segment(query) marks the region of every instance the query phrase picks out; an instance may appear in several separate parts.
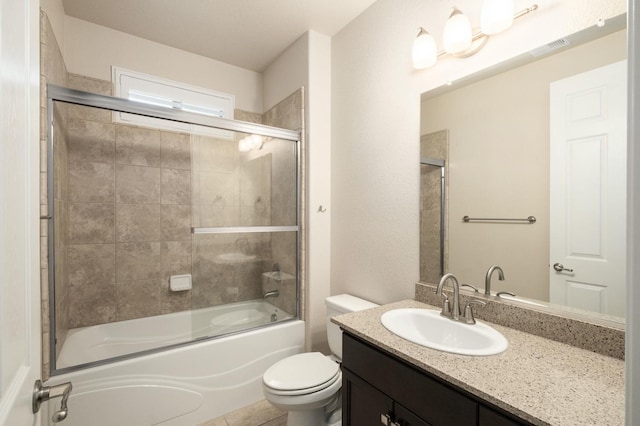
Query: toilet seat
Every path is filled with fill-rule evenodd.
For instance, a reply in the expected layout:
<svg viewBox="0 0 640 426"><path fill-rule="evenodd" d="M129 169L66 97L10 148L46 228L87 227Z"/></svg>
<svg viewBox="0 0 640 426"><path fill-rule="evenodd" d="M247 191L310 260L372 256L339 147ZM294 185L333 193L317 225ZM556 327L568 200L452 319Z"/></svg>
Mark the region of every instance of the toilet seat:
<svg viewBox="0 0 640 426"><path fill-rule="evenodd" d="M274 395L293 396L313 393L329 387L337 381L341 379L341 374L339 365L321 353L316 352L294 355L279 361L269 368L265 373L263 377L263 383L267 391Z"/></svg>

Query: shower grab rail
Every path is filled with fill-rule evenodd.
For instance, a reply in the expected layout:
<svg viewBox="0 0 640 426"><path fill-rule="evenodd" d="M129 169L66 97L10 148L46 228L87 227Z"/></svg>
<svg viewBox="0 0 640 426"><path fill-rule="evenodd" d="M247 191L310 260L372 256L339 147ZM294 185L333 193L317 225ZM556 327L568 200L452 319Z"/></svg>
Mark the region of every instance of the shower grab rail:
<svg viewBox="0 0 640 426"><path fill-rule="evenodd" d="M465 215L462 219L463 222L468 223L473 221L490 222L527 222L531 224L535 223L537 219L533 215L526 218L473 218Z"/></svg>
<svg viewBox="0 0 640 426"><path fill-rule="evenodd" d="M218 234L241 233L263 233L286 232L295 232L299 231L299 226L294 225L292 226L253 226L231 227L195 227L191 228L193 234Z"/></svg>

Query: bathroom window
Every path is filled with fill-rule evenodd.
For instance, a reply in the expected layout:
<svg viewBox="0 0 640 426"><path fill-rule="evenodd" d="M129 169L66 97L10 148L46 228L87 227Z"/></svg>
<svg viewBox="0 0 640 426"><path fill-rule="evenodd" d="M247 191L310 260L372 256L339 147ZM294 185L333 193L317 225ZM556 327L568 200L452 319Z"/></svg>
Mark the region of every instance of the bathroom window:
<svg viewBox="0 0 640 426"><path fill-rule="evenodd" d="M126 98L130 100L171 109L217 117L234 119L235 95L228 94L186 84L112 66L112 74L115 96ZM210 135L222 137L228 136L226 132L216 129L202 127L196 130L193 125L152 118L117 111L114 115L114 122L133 125L159 127L170 130L189 131Z"/></svg>

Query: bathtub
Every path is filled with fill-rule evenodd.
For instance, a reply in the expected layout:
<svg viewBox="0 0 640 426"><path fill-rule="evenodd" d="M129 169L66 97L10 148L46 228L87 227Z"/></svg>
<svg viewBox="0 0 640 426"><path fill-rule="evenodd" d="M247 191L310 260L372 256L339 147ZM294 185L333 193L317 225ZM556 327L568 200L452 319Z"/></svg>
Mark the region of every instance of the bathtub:
<svg viewBox="0 0 640 426"><path fill-rule="evenodd" d="M64 426L143 426L160 424L170 426L192 426L253 403L262 399L261 377L268 367L280 359L304 351L304 321L293 318L271 323L271 314L284 315L282 311L273 311L274 306L262 301L253 301L184 313L172 314L79 329L68 335L61 353L62 362L77 362L80 353L83 361L121 355L124 349L135 346L137 350L146 350L190 339L192 327L204 337L212 331L233 332L241 328L254 327L267 321L268 325L155 353L54 376L45 385L50 385L71 381L74 387L69 401L69 414ZM48 410L51 415L59 406L59 399L48 401Z"/></svg>

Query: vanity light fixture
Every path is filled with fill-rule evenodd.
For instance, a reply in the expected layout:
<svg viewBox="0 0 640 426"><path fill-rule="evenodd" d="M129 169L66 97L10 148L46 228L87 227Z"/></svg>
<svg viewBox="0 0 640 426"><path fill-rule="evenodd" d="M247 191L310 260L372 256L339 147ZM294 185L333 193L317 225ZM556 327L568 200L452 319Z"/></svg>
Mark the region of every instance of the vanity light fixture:
<svg viewBox="0 0 640 426"><path fill-rule="evenodd" d="M419 32L413 44L412 52L413 64L416 69L423 69L434 65L440 56L447 54L460 58L468 57L478 52L486 43L489 36L506 30L512 25L513 21L525 15L538 9L539 5L535 4L514 14L513 0L484 0L481 12L481 28L474 33L469 20L457 7L453 8L443 30L443 40L444 48L438 52L434 38L424 28L420 27Z"/></svg>

